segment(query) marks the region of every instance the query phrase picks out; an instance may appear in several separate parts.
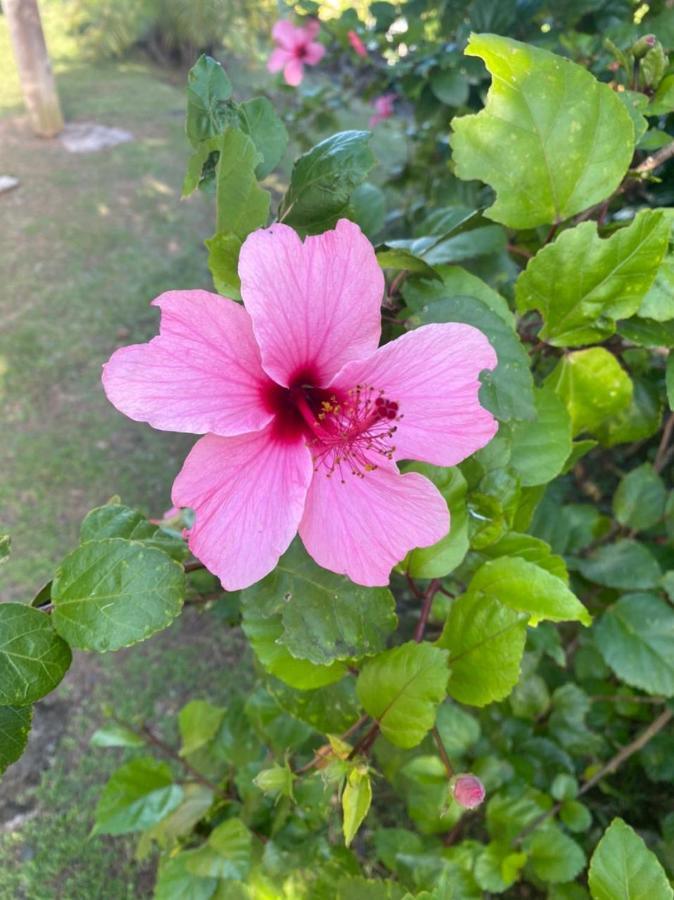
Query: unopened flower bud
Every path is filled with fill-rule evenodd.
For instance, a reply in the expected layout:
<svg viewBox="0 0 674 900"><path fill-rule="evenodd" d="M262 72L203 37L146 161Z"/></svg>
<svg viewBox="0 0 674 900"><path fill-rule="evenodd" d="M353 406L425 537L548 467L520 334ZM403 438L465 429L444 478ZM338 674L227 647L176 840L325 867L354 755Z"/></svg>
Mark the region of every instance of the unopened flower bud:
<svg viewBox="0 0 674 900"><path fill-rule="evenodd" d="M459 805L467 809L473 809L481 805L485 797L485 789L480 779L471 774L463 774L456 776L453 782L452 789L454 799Z"/></svg>
<svg viewBox="0 0 674 900"><path fill-rule="evenodd" d="M631 49L633 56L637 59L642 57L651 49L657 45L657 37L653 34L648 34L643 36L634 43Z"/></svg>

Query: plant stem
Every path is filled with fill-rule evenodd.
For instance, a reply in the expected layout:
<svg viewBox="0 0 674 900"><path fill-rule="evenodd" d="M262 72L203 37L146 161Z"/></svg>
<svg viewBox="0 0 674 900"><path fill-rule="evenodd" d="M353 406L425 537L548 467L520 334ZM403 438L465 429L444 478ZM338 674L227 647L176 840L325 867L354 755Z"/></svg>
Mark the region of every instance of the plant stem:
<svg viewBox="0 0 674 900"><path fill-rule="evenodd" d="M437 747L439 755L445 768L448 778L451 779L454 775L453 767L446 750L440 734L436 726L434 726L432 730L433 738Z"/></svg>
<svg viewBox="0 0 674 900"><path fill-rule="evenodd" d="M310 770L326 757L329 753L322 753L319 751L314 756L311 761L293 772L296 776L304 774ZM361 717L340 736L342 740L345 740L361 728L370 717L366 714ZM333 751L329 750L330 754Z"/></svg>
<svg viewBox="0 0 674 900"><path fill-rule="evenodd" d="M638 173L644 173L652 171L660 166L674 156L674 140L650 156L645 159L642 163L638 165L634 171Z"/></svg>
<svg viewBox="0 0 674 900"><path fill-rule="evenodd" d="M425 631L432 605L433 598L440 588L440 582L434 579L429 584L422 597L422 605L419 619L414 634L414 640L418 643L422 641L424 636Z"/></svg>
<svg viewBox="0 0 674 900"><path fill-rule="evenodd" d="M656 472L660 473L667 463L670 455L668 451L668 447L674 428L674 412L669 414L664 427L660 443L657 450L654 464L654 468Z"/></svg>
<svg viewBox="0 0 674 900"><path fill-rule="evenodd" d="M205 569L205 565L197 560L192 562L188 562L184 564L184 571L187 573L200 570Z"/></svg>

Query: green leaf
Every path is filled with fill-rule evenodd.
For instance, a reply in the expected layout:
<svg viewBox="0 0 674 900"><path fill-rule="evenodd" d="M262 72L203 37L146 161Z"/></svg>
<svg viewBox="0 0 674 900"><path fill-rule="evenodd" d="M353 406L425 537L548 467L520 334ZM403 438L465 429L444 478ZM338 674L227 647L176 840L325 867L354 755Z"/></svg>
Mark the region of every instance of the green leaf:
<svg viewBox="0 0 674 900"><path fill-rule="evenodd" d="M395 602L390 591L384 588L368 588L356 585L344 577L317 566L297 540L279 562L274 572L246 592L246 602L276 608L281 612L283 632L277 640L296 658L324 666L339 660L356 659L377 654L385 648L387 636L396 628Z"/></svg>
<svg viewBox="0 0 674 900"><path fill-rule="evenodd" d="M141 542L147 546L162 550L174 559L182 561L188 556L188 549L186 543L151 523L139 512L120 504L108 504L91 510L85 517L80 528L80 539L81 543L93 540L101 540L109 538L121 538Z"/></svg>
<svg viewBox="0 0 674 900"><path fill-rule="evenodd" d="M472 273L458 265L440 266L438 271L447 290L447 296L455 296L459 295L473 297L477 299L502 318L506 324L510 325L514 330L515 324L515 319L506 299L481 279Z"/></svg>
<svg viewBox="0 0 674 900"><path fill-rule="evenodd" d="M458 107L463 105L468 100L469 86L468 81L463 73L457 70L448 69L444 70L441 69L434 72L430 79L430 86L437 99L448 106L453 107Z"/></svg>
<svg viewBox="0 0 674 900"><path fill-rule="evenodd" d="M407 249L391 249L386 245L382 245L376 254L377 260L382 269L389 269L399 271L406 271L422 275L424 278L439 279L440 277L436 271L427 263L422 258L415 255Z"/></svg>
<svg viewBox="0 0 674 900"><path fill-rule="evenodd" d="M119 834L142 831L154 825L175 809L183 799L182 788L174 780L170 767L149 757L135 759L118 769L108 781L98 802L93 834Z"/></svg>
<svg viewBox="0 0 674 900"><path fill-rule="evenodd" d="M485 108L478 114L454 119L452 143L456 175L463 180L484 180L496 190L497 199L485 215L512 228L527 228L562 221L606 198L618 187L630 164L634 149L634 128L630 116L611 88L598 82L586 69L544 50L503 37L488 34L471 36L465 53L482 58L493 77Z"/></svg>
<svg viewBox="0 0 674 900"><path fill-rule="evenodd" d="M220 152L216 168L216 233L233 234L242 241L250 232L266 225L269 213L270 195L258 185L255 172L261 158L251 138L236 128L228 128L222 137L219 148Z"/></svg>
<svg viewBox="0 0 674 900"><path fill-rule="evenodd" d="M11 540L9 534L0 535L0 564L6 562L9 557L10 553Z"/></svg>
<svg viewBox="0 0 674 900"><path fill-rule="evenodd" d="M21 603L7 602L0 605L0 706L26 706L51 692L61 681L70 665L72 656L69 646L54 630L49 615Z"/></svg>
<svg viewBox="0 0 674 900"><path fill-rule="evenodd" d="M653 320L660 323L664 323L674 318L674 253L670 252L664 259L658 271L655 279L647 294L643 299L638 311L639 315L644 318Z"/></svg>
<svg viewBox="0 0 674 900"><path fill-rule="evenodd" d="M287 224L310 233L316 233L332 227L347 208L353 190L363 181L376 160L369 146L370 133L363 131L344 131L327 138L299 157L293 167L290 184L280 210L280 219Z"/></svg>
<svg viewBox="0 0 674 900"><path fill-rule="evenodd" d="M167 627L181 610L185 588L184 567L163 552L139 542L115 538L85 542L64 559L54 577L52 592L54 607L52 618L55 628L70 645L79 649L105 652L134 644Z"/></svg>
<svg viewBox="0 0 674 900"><path fill-rule="evenodd" d="M662 407L658 390L649 380L637 376L633 378L633 395L629 405L607 419L597 428L596 433L604 447L611 447L620 443L640 441L653 435L659 430L662 417Z"/></svg>
<svg viewBox="0 0 674 900"><path fill-rule="evenodd" d="M513 853L513 848L506 842L492 841L485 847L476 859L474 872L477 883L485 891L496 893L502 893L518 879L520 870L525 864L527 857L525 853Z"/></svg>
<svg viewBox="0 0 674 900"><path fill-rule="evenodd" d="M596 643L608 665L623 682L652 694L674 696L674 611L671 606L654 595L643 593L625 595L613 606L606 611L597 624L595 632Z"/></svg>
<svg viewBox="0 0 674 900"><path fill-rule="evenodd" d="M553 825L534 830L534 834L525 841L524 847L528 854L527 866L532 870L536 877L547 883L561 883L571 881L577 877L585 866L586 860L584 852L576 842Z"/></svg>
<svg viewBox="0 0 674 900"><path fill-rule="evenodd" d="M386 197L381 188L369 182L363 182L352 192L347 217L358 224L366 236L371 240L381 231L384 225L386 216Z"/></svg>
<svg viewBox="0 0 674 900"><path fill-rule="evenodd" d="M674 410L674 354L670 351L667 359L666 370L666 386L667 398L670 410Z"/></svg>
<svg viewBox="0 0 674 900"><path fill-rule="evenodd" d="M674 347L674 321L658 322L652 319L636 316L618 323L618 333L628 340L645 347Z"/></svg>
<svg viewBox="0 0 674 900"><path fill-rule="evenodd" d="M639 531L652 527L661 519L664 513L666 498L666 489L663 481L650 463L643 463L622 478L613 497L613 509L615 517L620 524Z"/></svg>
<svg viewBox="0 0 674 900"><path fill-rule="evenodd" d="M372 799L372 791L370 777L366 767L356 766L351 769L347 777L347 781L342 794L343 830L345 845L349 846L359 829L369 810Z"/></svg>
<svg viewBox="0 0 674 900"><path fill-rule="evenodd" d="M182 742L180 756L187 756L209 743L217 733L219 729L225 714L224 708L218 707L202 700L192 700L181 709L178 717L178 721Z"/></svg>
<svg viewBox="0 0 674 900"><path fill-rule="evenodd" d="M587 806L578 801L571 799L567 799L562 802L559 815L562 822L570 831L577 832L583 832L588 830L592 824L592 814Z"/></svg>
<svg viewBox="0 0 674 900"><path fill-rule="evenodd" d="M463 756L476 744L480 737L480 726L478 720L472 715L464 711L457 704L447 701L438 708L436 725L444 747L448 755L452 759Z"/></svg>
<svg viewBox="0 0 674 900"><path fill-rule="evenodd" d="M242 241L239 237L233 234L216 233L204 242L208 252L208 266L211 273L216 291L227 298L234 300L241 300L240 285L240 279L238 273L238 262Z"/></svg>
<svg viewBox="0 0 674 900"><path fill-rule="evenodd" d="M239 108L242 128L251 138L261 159L256 168L255 173L258 180L265 178L280 162L286 150L288 142L288 134L283 122L276 113L270 101L264 97L258 97L241 103Z"/></svg>
<svg viewBox="0 0 674 900"><path fill-rule="evenodd" d="M467 593L453 600L438 646L448 650L451 675L447 689L450 696L462 703L480 707L506 697L518 681L525 642L528 616L506 607L493 597L485 597L476 593Z"/></svg>
<svg viewBox="0 0 674 900"><path fill-rule="evenodd" d="M662 573L656 560L647 548L642 543L629 539L623 539L615 543L598 548L591 556L578 560L578 568L584 577L603 586L625 590L637 590L657 588Z"/></svg>
<svg viewBox="0 0 674 900"><path fill-rule="evenodd" d="M169 815L153 826L145 833L144 837L157 842L160 847L168 849L176 842L179 837L192 831L195 825L203 818L210 808L213 802L213 791L207 786L197 783L188 783L183 786L183 801Z"/></svg>
<svg viewBox="0 0 674 900"><path fill-rule="evenodd" d="M211 154L219 153L221 142L220 137L216 136L200 142L188 161L181 192L182 199L190 196L202 183L202 178L211 180L213 176L212 166L216 164L217 156L210 160ZM204 168L209 161L208 175L204 172Z"/></svg>
<svg viewBox="0 0 674 900"><path fill-rule="evenodd" d="M493 559L500 557L511 556L519 557L546 570L567 584L568 580L568 574L564 560L561 556L552 553L550 546L544 541L527 534L511 531L497 541L482 549L481 554Z"/></svg>
<svg viewBox="0 0 674 900"><path fill-rule="evenodd" d="M573 435L588 431L594 432L608 419L628 407L632 398L633 388L629 377L612 354L601 346L569 353L563 357L546 381L563 400L571 418Z"/></svg>
<svg viewBox="0 0 674 900"><path fill-rule="evenodd" d="M513 557L501 557L483 564L473 577L469 585L469 593L498 599L501 603L518 612L526 612L530 618L530 624L535 625L542 620L557 621L579 621L586 626L591 625L591 617L587 610L561 579L542 568L521 558Z"/></svg>
<svg viewBox="0 0 674 900"><path fill-rule="evenodd" d="M245 878L250 870L252 853L252 834L240 818L231 818L216 827L209 836L207 844L197 849L187 862L187 870L196 875L236 880Z"/></svg>
<svg viewBox="0 0 674 900"><path fill-rule="evenodd" d="M549 385L535 390L534 395L536 410L536 420L532 422L522 422L513 424L511 435L512 440L510 464L520 477L520 482L524 487L545 484L562 472L572 448L571 431L571 420L563 402Z"/></svg>
<svg viewBox="0 0 674 900"><path fill-rule="evenodd" d="M591 859L588 878L590 890L593 900L671 900L674 894L668 882L666 874L657 858L646 846L642 839L621 818L615 818L605 832L597 846Z"/></svg>
<svg viewBox="0 0 674 900"><path fill-rule="evenodd" d="M115 723L111 723L98 730L92 735L90 742L91 746L107 748L110 747L131 747L135 748L144 746L145 742L143 738L134 731L122 725Z"/></svg>
<svg viewBox="0 0 674 900"><path fill-rule="evenodd" d="M535 415L533 396L533 381L529 365L529 357L512 327L505 323L500 314L494 312L475 297L461 296L447 297L447 287L434 281L406 285L404 296L412 295L420 310L417 317L420 324L448 322L463 322L474 326L485 334L496 351L499 363L494 371L481 373L480 403L501 420L520 419L533 419Z"/></svg>
<svg viewBox="0 0 674 900"><path fill-rule="evenodd" d="M379 722L381 733L392 743L399 747L408 748L416 746L435 723L436 707L445 698L448 675L447 652L425 643L410 642L386 651L365 663L358 677L357 686L358 697L367 713Z"/></svg>
<svg viewBox="0 0 674 900"><path fill-rule="evenodd" d="M157 878L154 888L154 900L211 900L219 886L216 878L199 878L192 874L187 867L187 863L197 851L190 850L181 852L175 856L164 855L160 856Z"/></svg>
<svg viewBox="0 0 674 900"><path fill-rule="evenodd" d="M614 232L611 237L603 239L598 236L596 222L584 222L560 234L555 241L540 250L519 277L516 284L516 298L519 311L540 310L545 321L539 337L553 345L563 347L600 342L615 332L617 319L625 319L637 312L643 298L653 282L668 245L670 224L661 211L645 210L637 215L631 224Z"/></svg>
<svg viewBox="0 0 674 900"><path fill-rule="evenodd" d="M28 706L20 707L0 706L0 776L8 766L20 758L27 744L32 718L32 707Z"/></svg>
<svg viewBox="0 0 674 900"><path fill-rule="evenodd" d="M206 55L201 55L188 74L186 133L194 147L202 141L222 133L227 123L228 101L232 92L232 85L225 71L217 61Z"/></svg>
<svg viewBox="0 0 674 900"><path fill-rule="evenodd" d="M458 468L442 468L423 463L416 463L407 467L407 471L415 471L430 479L438 489L446 501L450 512L450 530L447 536L432 546L413 550L401 567L414 578L426 579L443 577L453 571L463 560L469 548L466 497L467 483Z"/></svg>

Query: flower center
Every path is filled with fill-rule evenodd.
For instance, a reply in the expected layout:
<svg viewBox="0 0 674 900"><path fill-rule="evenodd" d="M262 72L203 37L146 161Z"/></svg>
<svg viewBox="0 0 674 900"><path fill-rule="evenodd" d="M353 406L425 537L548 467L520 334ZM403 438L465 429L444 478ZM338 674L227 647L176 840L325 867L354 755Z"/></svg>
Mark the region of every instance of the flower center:
<svg viewBox="0 0 674 900"><path fill-rule="evenodd" d="M400 417L398 403L384 396L384 392L369 385L359 385L340 396L302 386L291 388L291 398L309 431L308 444L313 456L315 471L330 477L337 471L343 484L346 472L361 478L367 473L377 469L377 456L392 460L395 448L392 442Z"/></svg>

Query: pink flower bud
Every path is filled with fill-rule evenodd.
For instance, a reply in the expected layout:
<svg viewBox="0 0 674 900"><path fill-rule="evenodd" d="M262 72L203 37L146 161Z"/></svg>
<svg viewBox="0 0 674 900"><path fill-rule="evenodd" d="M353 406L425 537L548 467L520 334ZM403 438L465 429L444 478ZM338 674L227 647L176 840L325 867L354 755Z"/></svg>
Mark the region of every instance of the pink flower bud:
<svg viewBox="0 0 674 900"><path fill-rule="evenodd" d="M362 40L356 32L351 29L347 34L348 40L352 48L360 57L365 58L368 54L365 45Z"/></svg>
<svg viewBox="0 0 674 900"><path fill-rule="evenodd" d="M481 805L485 797L485 789L480 779L471 774L460 774L454 779L452 787L454 800L461 806L467 809L473 809Z"/></svg>

